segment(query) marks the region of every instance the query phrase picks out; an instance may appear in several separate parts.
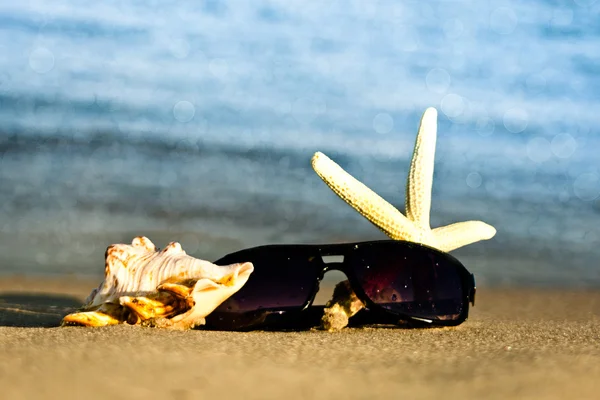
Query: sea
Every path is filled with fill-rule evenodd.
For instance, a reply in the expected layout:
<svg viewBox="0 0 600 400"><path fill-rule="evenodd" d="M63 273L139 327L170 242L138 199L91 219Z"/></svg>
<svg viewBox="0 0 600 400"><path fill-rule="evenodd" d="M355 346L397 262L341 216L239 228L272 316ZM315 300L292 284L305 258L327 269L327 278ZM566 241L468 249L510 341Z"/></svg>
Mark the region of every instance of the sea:
<svg viewBox="0 0 600 400"><path fill-rule="evenodd" d="M386 239L385 235L341 200L316 176L309 163L315 151L323 152L402 211L407 174L420 118L427 106L439 110L431 216L432 227L467 220L483 220L498 229L495 238L452 251L476 277L479 286L600 288L600 0L467 1L463 0L403 1L382 0L152 1L0 0L0 275L102 277L105 247L145 234L159 247L177 239L189 254L211 261L245 247L276 243L332 243Z"/></svg>

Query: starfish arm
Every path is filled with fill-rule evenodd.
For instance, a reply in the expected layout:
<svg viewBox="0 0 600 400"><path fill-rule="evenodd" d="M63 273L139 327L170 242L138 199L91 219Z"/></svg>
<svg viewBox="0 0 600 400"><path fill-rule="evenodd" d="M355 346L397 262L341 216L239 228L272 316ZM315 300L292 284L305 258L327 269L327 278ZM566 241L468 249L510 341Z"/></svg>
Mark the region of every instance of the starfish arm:
<svg viewBox="0 0 600 400"><path fill-rule="evenodd" d="M478 241L491 239L496 233L496 229L493 227L481 221L465 221L433 229L433 235L436 243L435 247L443 251L448 252Z"/></svg>
<svg viewBox="0 0 600 400"><path fill-rule="evenodd" d="M321 152L316 152L312 159L312 165L314 170L329 187L341 198L390 237L396 240L413 240L418 235L418 231L414 226L401 212L362 183L357 180L349 174L338 165Z"/></svg>
<svg viewBox="0 0 600 400"><path fill-rule="evenodd" d="M406 201L405 205L407 218L413 221L418 228L425 229L430 229L430 220L431 196L433 177L436 141L437 121L437 112L435 108L429 107L423 114L417 136L407 181L406 196Z"/></svg>

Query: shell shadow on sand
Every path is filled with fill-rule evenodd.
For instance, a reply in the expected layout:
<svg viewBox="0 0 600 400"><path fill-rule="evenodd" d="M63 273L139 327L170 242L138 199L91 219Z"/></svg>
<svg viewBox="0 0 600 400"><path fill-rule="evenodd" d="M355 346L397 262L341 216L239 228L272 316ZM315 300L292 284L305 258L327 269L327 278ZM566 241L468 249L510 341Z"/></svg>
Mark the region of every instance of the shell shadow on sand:
<svg viewBox="0 0 600 400"><path fill-rule="evenodd" d="M13 327L55 327L59 326L63 316L78 309L81 305L81 299L71 296L56 294L6 292L0 293L0 326Z"/></svg>

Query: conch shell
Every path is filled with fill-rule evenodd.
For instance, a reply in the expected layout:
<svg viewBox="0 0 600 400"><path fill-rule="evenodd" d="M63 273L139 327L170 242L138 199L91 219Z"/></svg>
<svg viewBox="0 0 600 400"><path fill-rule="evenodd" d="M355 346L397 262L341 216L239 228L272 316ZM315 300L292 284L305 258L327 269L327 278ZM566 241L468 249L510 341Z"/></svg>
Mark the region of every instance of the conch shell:
<svg viewBox="0 0 600 400"><path fill-rule="evenodd" d="M108 247L105 256L105 279L87 298L84 305L78 312L67 315L63 318L62 325L104 326L125 323L181 329L190 329L205 323L205 317L224 301L239 290L247 281L254 268L250 262L220 266L187 255L179 243L173 241L160 252L148 238L140 236L133 239L131 245L123 244L115 244Z"/></svg>

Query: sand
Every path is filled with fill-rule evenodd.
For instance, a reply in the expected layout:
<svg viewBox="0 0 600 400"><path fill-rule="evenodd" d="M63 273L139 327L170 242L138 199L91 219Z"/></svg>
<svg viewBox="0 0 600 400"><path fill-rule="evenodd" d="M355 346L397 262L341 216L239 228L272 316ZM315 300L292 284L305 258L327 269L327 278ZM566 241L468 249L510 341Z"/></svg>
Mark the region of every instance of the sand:
<svg viewBox="0 0 600 400"><path fill-rule="evenodd" d="M335 334L320 331L292 332L252 332L246 333L198 331L178 332L156 329L124 326L101 328L55 328L63 314L77 307L97 282L63 279L0 277L0 399L60 398L65 399L126 399L156 398L193 399L205 398L264 399L342 398L347 399L428 399L432 398L457 399L523 399L599 399L600 393L600 292L528 289L493 289L479 288L477 302L468 321L456 328L426 329L352 328Z"/></svg>

